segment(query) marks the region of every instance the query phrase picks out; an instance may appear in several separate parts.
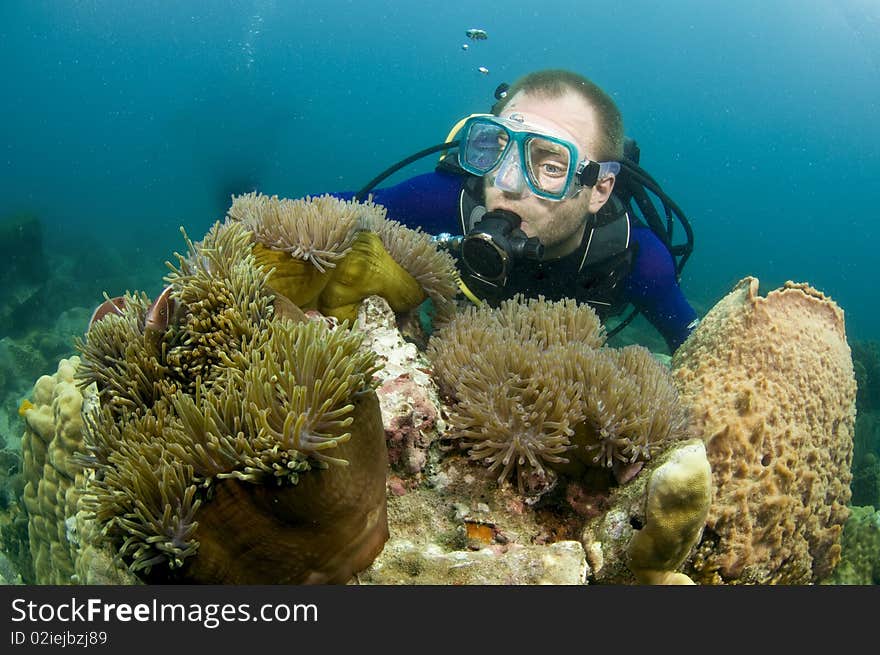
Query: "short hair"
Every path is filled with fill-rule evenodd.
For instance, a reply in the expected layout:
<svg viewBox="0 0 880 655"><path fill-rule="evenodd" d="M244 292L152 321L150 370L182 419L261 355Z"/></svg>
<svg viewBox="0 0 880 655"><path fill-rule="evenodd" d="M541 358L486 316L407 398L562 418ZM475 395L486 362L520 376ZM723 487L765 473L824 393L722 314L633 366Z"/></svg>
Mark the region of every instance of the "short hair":
<svg viewBox="0 0 880 655"><path fill-rule="evenodd" d="M560 97L568 91L572 91L581 96L596 112L600 123L599 132L598 152L592 154L598 161L619 161L623 159L623 150L624 132L622 116L617 106L609 95L593 82L582 75L563 69L550 69L532 72L516 80L501 100L492 109L492 113L499 115L511 98L519 92L551 98Z"/></svg>

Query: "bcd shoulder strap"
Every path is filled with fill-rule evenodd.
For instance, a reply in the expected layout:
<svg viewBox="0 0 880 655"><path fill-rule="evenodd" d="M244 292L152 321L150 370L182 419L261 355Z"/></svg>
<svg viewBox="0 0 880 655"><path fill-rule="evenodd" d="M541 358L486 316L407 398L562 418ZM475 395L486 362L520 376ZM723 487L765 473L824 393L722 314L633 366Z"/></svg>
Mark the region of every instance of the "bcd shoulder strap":
<svg viewBox="0 0 880 655"><path fill-rule="evenodd" d="M587 230L584 236L583 245L584 249L579 270L589 269L601 264L625 251L630 247L631 239L631 222L628 214L620 201L613 194L607 203L601 208L599 212L588 219Z"/></svg>

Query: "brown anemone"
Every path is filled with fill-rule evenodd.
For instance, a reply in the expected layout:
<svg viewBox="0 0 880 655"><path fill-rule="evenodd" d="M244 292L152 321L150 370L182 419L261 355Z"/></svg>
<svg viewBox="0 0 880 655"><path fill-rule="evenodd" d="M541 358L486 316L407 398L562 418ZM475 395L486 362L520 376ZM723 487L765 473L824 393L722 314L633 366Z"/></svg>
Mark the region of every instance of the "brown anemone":
<svg viewBox="0 0 880 655"><path fill-rule="evenodd" d="M570 300L549 303L542 298L527 300L519 296L493 309L486 306L473 308L452 319L431 338L428 351L440 389L453 402L450 417L454 439L460 439L472 459L482 461L499 474L499 482L514 476L521 489L545 490L560 472L577 476L585 466L603 466L622 473L624 467L648 460L666 441L687 437L687 420L667 371L646 349L634 346L618 351L603 347L605 334L593 309Z"/></svg>
<svg viewBox="0 0 880 655"><path fill-rule="evenodd" d="M80 345L84 363L81 383L98 385L100 405L85 413L83 464L92 471L81 502L98 526L102 539L115 547L131 569L148 581L251 584L284 583L342 583L367 566L380 551L388 535L385 508L386 448L373 375L377 371L373 353L361 348L361 335L344 324L332 330L323 322L288 320L289 309L279 318L265 271L250 253L250 236L241 224L216 224L200 244L192 244L168 277L175 308L165 331L146 339L147 299L138 295L127 297L119 316L112 312L94 325Z"/></svg>

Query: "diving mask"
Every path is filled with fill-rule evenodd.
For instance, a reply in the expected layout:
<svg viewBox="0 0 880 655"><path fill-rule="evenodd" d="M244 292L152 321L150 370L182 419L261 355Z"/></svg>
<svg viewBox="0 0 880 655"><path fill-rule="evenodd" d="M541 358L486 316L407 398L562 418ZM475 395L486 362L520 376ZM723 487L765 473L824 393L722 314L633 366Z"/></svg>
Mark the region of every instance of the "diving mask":
<svg viewBox="0 0 880 655"><path fill-rule="evenodd" d="M594 186L598 180L620 172L619 162L596 162L586 158L578 161L578 147L572 142L529 125L517 113L504 118L488 114L472 116L462 125L458 156L461 167L473 175L484 176L497 169L494 184L505 191L520 191L523 180L535 196L557 201L572 197L580 188Z"/></svg>

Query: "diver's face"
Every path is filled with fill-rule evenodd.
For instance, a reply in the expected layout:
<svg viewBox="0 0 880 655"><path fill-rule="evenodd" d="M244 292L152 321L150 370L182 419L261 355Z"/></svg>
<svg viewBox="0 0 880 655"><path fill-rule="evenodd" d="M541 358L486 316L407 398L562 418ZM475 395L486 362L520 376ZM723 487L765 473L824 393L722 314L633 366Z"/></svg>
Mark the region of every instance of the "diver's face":
<svg viewBox="0 0 880 655"><path fill-rule="evenodd" d="M530 237L538 237L545 248L544 259L555 259L569 254L577 248L583 234L587 215L597 212L607 199L613 186L613 178L601 181L594 187L581 187L573 197L558 202L533 195L525 183L518 185L517 191L506 191L494 186L497 169L484 176L485 205L488 211L503 209L517 213L522 219L521 229ZM518 92L505 107L501 116L508 117L512 114L520 114L526 123L538 126L567 140L572 140L577 147L581 159L594 153L597 136L595 113L589 103L574 92L567 92L558 98L547 98Z"/></svg>

